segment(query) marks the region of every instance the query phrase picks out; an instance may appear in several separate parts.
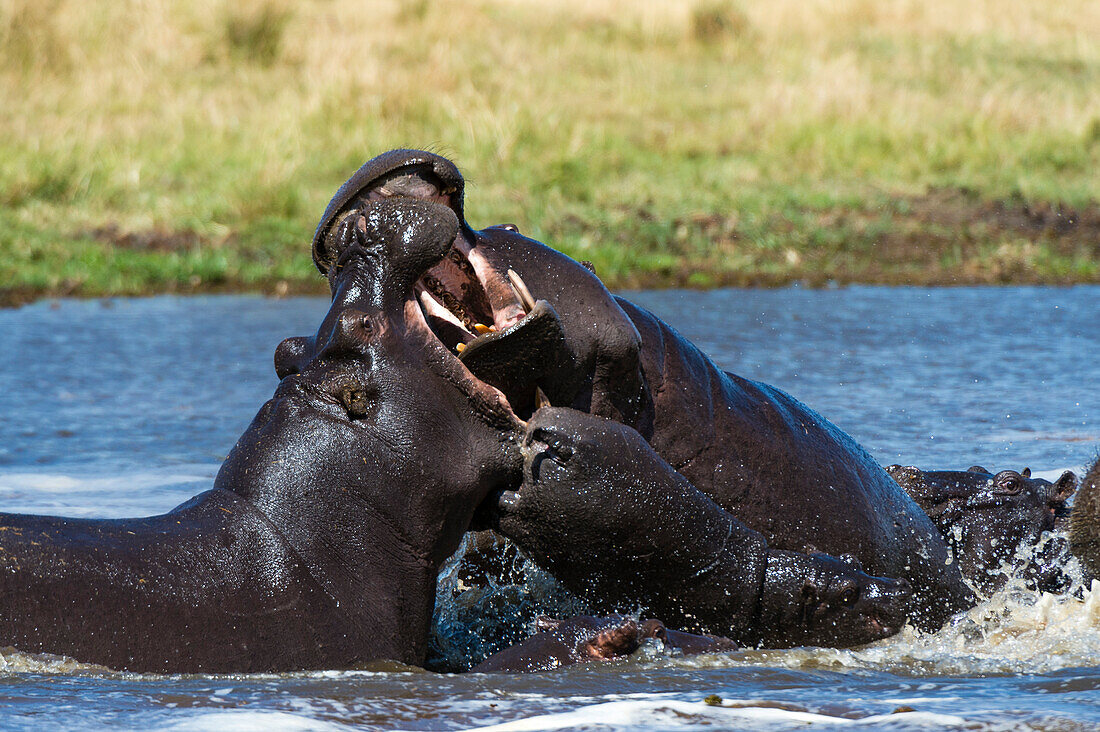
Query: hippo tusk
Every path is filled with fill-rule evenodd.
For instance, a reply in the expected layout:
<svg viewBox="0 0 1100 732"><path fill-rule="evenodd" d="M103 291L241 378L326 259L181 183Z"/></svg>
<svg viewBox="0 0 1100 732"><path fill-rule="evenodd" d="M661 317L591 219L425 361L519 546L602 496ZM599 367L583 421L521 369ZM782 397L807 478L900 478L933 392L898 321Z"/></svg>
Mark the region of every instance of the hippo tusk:
<svg viewBox="0 0 1100 732"><path fill-rule="evenodd" d="M534 308L535 301L525 284L518 274L513 269L508 269L507 272L508 279L517 298L524 307L525 311L529 311Z"/></svg>

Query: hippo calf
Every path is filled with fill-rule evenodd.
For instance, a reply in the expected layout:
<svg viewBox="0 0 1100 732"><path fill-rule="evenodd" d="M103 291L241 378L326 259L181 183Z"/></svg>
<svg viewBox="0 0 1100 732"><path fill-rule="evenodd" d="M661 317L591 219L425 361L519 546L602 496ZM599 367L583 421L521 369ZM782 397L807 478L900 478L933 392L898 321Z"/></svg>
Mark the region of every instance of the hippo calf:
<svg viewBox="0 0 1100 732"><path fill-rule="evenodd" d="M912 594L907 581L867 576L855 560L771 549L764 537L735 518L673 470L636 431L619 423L567 408L543 407L530 418L523 443L524 479L517 491L505 491L500 495L498 529L569 589L599 610L624 611L640 606L679 628L724 636L752 646L784 647L798 645L852 646L873 641L896 633L905 621Z"/></svg>
<svg viewBox="0 0 1100 732"><path fill-rule="evenodd" d="M724 652L737 650L737 644L726 638L693 634L667 629L660 620L639 621L627 616L596 617L590 616L576 616L565 620L541 617L536 620L536 633L526 640L491 656L470 670L480 673L522 673L548 670L574 664L607 661L628 656L640 648L643 642L653 639L666 649L688 654Z"/></svg>
<svg viewBox="0 0 1100 732"><path fill-rule="evenodd" d="M1021 561L1017 555L1019 547L1033 547L1039 544L1043 533L1051 531L1070 513L1066 503L1077 487L1077 475L1067 470L1054 482L1032 477L1029 468L1022 471L1006 470L994 474L979 465L964 471L924 471L912 466L891 465L885 469L930 517L944 537L964 576L977 589L986 595L1001 588L1011 573L1004 570ZM1064 563L1066 542L1052 538L1028 562L1023 574L1040 590L1053 591L1064 589L1068 581L1059 568Z"/></svg>

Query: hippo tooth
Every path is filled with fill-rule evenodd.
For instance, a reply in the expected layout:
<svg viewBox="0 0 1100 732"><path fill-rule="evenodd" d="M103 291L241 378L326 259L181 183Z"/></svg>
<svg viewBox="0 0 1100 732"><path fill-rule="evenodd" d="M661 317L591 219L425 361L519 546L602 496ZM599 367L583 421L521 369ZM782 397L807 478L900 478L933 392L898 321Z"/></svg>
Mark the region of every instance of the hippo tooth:
<svg viewBox="0 0 1100 732"><path fill-rule="evenodd" d="M517 273L511 269L507 269L507 275L511 285L521 303L526 311L530 311L535 306L535 301L526 285Z"/></svg>
<svg viewBox="0 0 1100 732"><path fill-rule="evenodd" d="M475 331L479 334L484 334L492 331L494 329L486 324L476 323L474 326Z"/></svg>
<svg viewBox="0 0 1100 732"><path fill-rule="evenodd" d="M459 342L461 343L456 344L455 348L458 353L462 353L465 349L467 344Z"/></svg>
<svg viewBox="0 0 1100 732"><path fill-rule="evenodd" d="M425 312L430 315L438 319L446 321L458 327L472 336L473 335L459 319L448 309L434 297L434 295L421 285L417 285L416 290Z"/></svg>
<svg viewBox="0 0 1100 732"><path fill-rule="evenodd" d="M510 285L515 298L521 303L520 310L523 314L525 316L527 312L527 308L523 305L522 306L523 299L520 293L514 285Z"/></svg>
<svg viewBox="0 0 1100 732"><path fill-rule="evenodd" d="M551 406L550 401L543 391L537 385L535 388L535 401L536 409Z"/></svg>

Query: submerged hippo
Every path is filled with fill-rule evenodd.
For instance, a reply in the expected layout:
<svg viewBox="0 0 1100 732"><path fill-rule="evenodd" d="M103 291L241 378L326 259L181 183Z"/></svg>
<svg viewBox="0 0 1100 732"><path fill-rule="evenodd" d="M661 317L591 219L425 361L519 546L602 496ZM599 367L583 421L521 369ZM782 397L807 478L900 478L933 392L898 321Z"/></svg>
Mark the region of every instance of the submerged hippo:
<svg viewBox="0 0 1100 732"><path fill-rule="evenodd" d="M1025 559L1018 556L1018 549L1038 546L1044 532L1054 531L1057 521L1069 515L1067 501L1077 488L1077 475L1067 470L1054 482L1032 477L1029 468L1022 471L1006 470L994 474L979 465L964 471L924 471L911 466L890 465L885 469L932 519L950 547L951 553L967 580L984 595L993 592L1005 585L1009 573L1004 570L1026 561L1025 576L1041 590L1052 591L1064 589L1069 580L1059 570L1064 561L1065 542L1052 539L1038 552Z"/></svg>
<svg viewBox="0 0 1100 732"><path fill-rule="evenodd" d="M912 592L905 581L867 576L856 564L825 556L769 549L767 541L700 492L655 453L637 431L622 424L571 409L546 407L531 416L523 444L524 480L517 492L505 492L500 501L499 529L570 589L599 610L620 611L640 607L683 629L722 635L752 646L781 647L795 645L849 646L867 643L896 633L904 623Z"/></svg>
<svg viewBox="0 0 1100 732"><path fill-rule="evenodd" d="M528 416L542 403L568 407L619 422L636 430L669 465L714 502L763 537L770 549L852 555L873 575L907 579L915 593L911 609L921 627L937 627L951 614L975 602L956 565L947 562L947 546L930 520L860 445L811 409L776 388L722 371L704 354L652 314L610 294L588 268L505 225L475 231L463 217L464 181L455 164L433 153L397 149L369 161L340 188L321 219L313 241L314 260L321 272L332 273L356 216L385 199L429 200L452 208L461 224L448 255L418 280L416 304L449 362L468 377L495 385L517 415ZM517 329L528 328L526 357L516 353ZM317 346L301 338L295 349L303 356Z"/></svg>
<svg viewBox="0 0 1100 732"><path fill-rule="evenodd" d="M536 622L537 632L526 640L491 656L470 670L480 673L518 673L542 671L575 664L608 661L628 656L640 648L646 640L655 640L667 650L675 650L685 654L713 653L737 650L737 644L725 638L692 634L668 629L660 620L639 621L625 616L598 617L588 616L577 616L564 621L540 616Z"/></svg>
<svg viewBox="0 0 1100 732"><path fill-rule="evenodd" d="M0 513L0 644L28 652L50 652L119 669L147 672L247 672L349 667L379 658L423 664L440 563L455 551L477 505L518 471L512 437L520 423L496 391L469 378L460 367L437 363L450 358L409 303L418 279L450 250L459 222L449 208L415 199L382 202L358 222L360 237L333 268L334 303L314 339L315 353L288 372L230 453L210 490L161 516L118 520L88 520Z"/></svg>

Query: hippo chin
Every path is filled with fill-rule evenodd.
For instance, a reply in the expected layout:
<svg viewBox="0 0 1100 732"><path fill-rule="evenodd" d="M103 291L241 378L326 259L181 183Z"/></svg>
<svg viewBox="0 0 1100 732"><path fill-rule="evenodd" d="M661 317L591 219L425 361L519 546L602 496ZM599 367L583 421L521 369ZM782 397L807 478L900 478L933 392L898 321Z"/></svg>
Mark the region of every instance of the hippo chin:
<svg viewBox="0 0 1100 732"><path fill-rule="evenodd" d="M446 364L450 357L424 325L415 301L418 278L447 254L459 225L450 208L422 200L383 201L354 223L356 235L329 272L336 298L315 338L312 356L295 355L296 342L281 347L277 356L281 382L228 456L211 489L164 515L123 520L84 520L0 513L0 644L29 652L49 652L115 668L147 672L246 672L348 667L381 658L423 664L439 566L456 549L476 507L494 487L508 484L518 469L511 443L520 424L497 391Z"/></svg>
<svg viewBox="0 0 1100 732"><path fill-rule="evenodd" d="M571 409L549 407L538 410L528 423L523 445L525 479L517 491L506 491L500 496L499 530L597 610L622 612L639 606L678 627L692 631L717 634L753 646L783 647L795 645L849 646L867 643L893 634L903 626L912 594L907 582L865 575L855 560L769 549L766 540L708 498L668 465L633 428Z"/></svg>
<svg viewBox="0 0 1100 732"><path fill-rule="evenodd" d="M463 218L464 180L453 163L435 154L412 150L394 150L368 162L341 187L321 219L312 245L317 268L330 275L349 236L350 222L383 199L429 200L452 208L461 224L448 255L417 281L418 305L435 338L469 377L493 384L521 418L547 403L610 419L637 430L660 456L699 491L762 537L770 549L854 556L872 575L907 579L915 592L911 610L919 626L934 629L952 614L976 602L933 523L856 441L806 406L776 388L722 371L694 346L649 312L610 294L590 269L505 225L475 231ZM533 314L543 321L530 338L536 349L521 359L516 334ZM307 354L313 346L304 339L298 349ZM522 364L522 368L499 369L499 363ZM496 509L489 505L479 521Z"/></svg>
<svg viewBox="0 0 1100 732"><path fill-rule="evenodd" d="M1006 470L994 474L979 465L964 471L923 471L912 466L891 465L885 469L932 519L948 544L953 560L958 563L965 578L980 592L987 595L1003 587L1011 572L1018 571L1038 590L1055 592L1065 590L1071 582L1061 570L1068 556L1068 542L1060 537L1049 537L1043 542L1044 532L1051 532L1069 517L1067 501L1077 488L1077 476L1067 470L1054 482L1032 477L1029 468L1022 471ZM1020 549L1029 550L1024 557L1020 555Z"/></svg>

